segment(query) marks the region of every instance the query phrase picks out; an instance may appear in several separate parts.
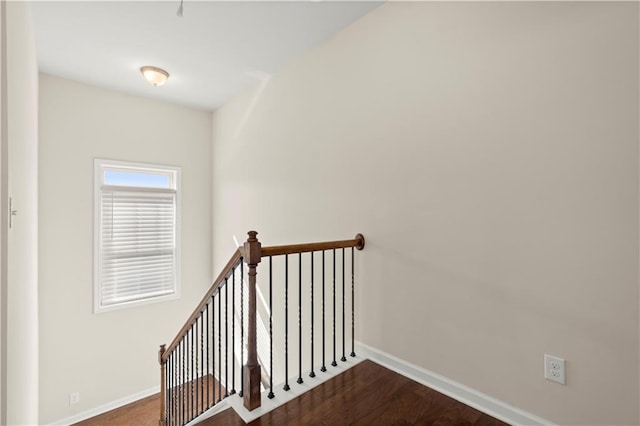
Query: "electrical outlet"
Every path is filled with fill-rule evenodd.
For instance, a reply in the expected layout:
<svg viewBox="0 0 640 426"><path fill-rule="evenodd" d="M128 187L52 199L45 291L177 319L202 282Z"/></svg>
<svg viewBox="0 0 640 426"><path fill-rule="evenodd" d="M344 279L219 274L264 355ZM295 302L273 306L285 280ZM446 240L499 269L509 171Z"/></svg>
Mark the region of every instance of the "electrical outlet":
<svg viewBox="0 0 640 426"><path fill-rule="evenodd" d="M72 405L76 404L80 402L80 393L78 392L73 392L75 393L71 393L69 399L70 405Z"/></svg>
<svg viewBox="0 0 640 426"><path fill-rule="evenodd" d="M559 383L565 385L565 360L557 357L545 354L544 357L544 375L545 379Z"/></svg>

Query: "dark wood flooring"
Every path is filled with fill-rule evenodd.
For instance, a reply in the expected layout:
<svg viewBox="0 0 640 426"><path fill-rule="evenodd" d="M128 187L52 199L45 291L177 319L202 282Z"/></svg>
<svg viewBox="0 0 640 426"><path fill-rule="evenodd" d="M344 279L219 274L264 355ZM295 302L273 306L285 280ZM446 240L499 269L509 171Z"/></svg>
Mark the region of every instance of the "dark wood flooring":
<svg viewBox="0 0 640 426"><path fill-rule="evenodd" d="M75 424L75 425L86 426L118 425L119 426L158 426L160 410L160 395L156 394L119 408Z"/></svg>
<svg viewBox="0 0 640 426"><path fill-rule="evenodd" d="M506 424L500 421L370 361L365 361L254 421L250 425L404 425L436 425L441 426L452 425L501 426ZM156 395L86 421L79 424L85 426L110 425L157 425L159 397ZM242 426L246 425L233 409L227 409L221 413L201 422L203 426Z"/></svg>
<svg viewBox="0 0 640 426"><path fill-rule="evenodd" d="M502 422L370 361L363 362L284 405L252 422L248 425L428 425L475 425L479 426L496 425L507 425ZM233 426L246 425L233 410L227 410L201 423L207 426Z"/></svg>
<svg viewBox="0 0 640 426"><path fill-rule="evenodd" d="M160 398L157 394L75 424L77 426L96 426L107 425L130 426L158 426L158 421L160 417ZM195 417L209 407L214 405L214 402L220 400L220 395L224 395L225 389L212 375L208 375L183 385L175 387L170 395L170 405L172 402L171 395L175 395L178 402L183 400L178 398L185 398L186 412L185 417L190 416ZM211 403L203 404L207 400Z"/></svg>

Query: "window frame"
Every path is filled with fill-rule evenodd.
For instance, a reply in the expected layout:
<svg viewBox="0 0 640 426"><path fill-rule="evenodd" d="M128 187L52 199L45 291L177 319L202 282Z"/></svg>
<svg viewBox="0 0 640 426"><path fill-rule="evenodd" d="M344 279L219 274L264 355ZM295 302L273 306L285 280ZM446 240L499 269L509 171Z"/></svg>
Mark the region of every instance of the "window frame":
<svg viewBox="0 0 640 426"><path fill-rule="evenodd" d="M181 168L176 166L94 158L94 180L93 184L94 194L94 215L93 232L94 236L93 263L94 272L93 277L93 310L94 314L107 312L178 299L181 294L181 182ZM169 182L175 191L175 239L174 292L166 295L154 296L103 306L101 302L101 271L100 264L102 227L101 223L102 213L102 191L104 183L104 178L106 170L128 171L154 173L170 176ZM159 190L154 187L115 185L109 187L135 188L139 190L153 192Z"/></svg>

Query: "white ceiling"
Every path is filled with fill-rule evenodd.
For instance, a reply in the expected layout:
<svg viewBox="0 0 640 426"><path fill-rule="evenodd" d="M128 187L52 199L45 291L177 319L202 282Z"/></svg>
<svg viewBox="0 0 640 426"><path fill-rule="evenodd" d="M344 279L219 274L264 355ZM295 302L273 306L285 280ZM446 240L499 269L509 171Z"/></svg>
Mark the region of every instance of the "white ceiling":
<svg viewBox="0 0 640 426"><path fill-rule="evenodd" d="M184 4L184 17L175 16L180 1L114 2L79 1L65 2L46 1L32 3L39 67L42 72L121 91L151 97L207 110L214 110L235 94L331 36L381 4L379 1L331 2L214 1L194 2L187 0ZM153 87L144 81L138 69L145 64L165 68L172 76L163 87Z"/></svg>

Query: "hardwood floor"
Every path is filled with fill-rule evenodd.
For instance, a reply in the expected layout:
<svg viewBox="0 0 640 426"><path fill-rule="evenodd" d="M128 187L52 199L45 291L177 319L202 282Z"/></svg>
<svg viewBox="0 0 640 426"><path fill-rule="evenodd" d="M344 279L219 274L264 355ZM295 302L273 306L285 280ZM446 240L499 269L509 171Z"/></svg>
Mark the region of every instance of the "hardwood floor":
<svg viewBox="0 0 640 426"><path fill-rule="evenodd" d="M158 422L160 415L160 396L157 394L151 396L76 424L80 426L99 426L106 425L129 426L158 426ZM206 401L209 397L211 402L217 401L220 397L218 396L225 393L225 388L210 375L181 386L173 388L176 395L184 395L186 398L187 413L191 410L194 417L209 405L202 405L202 401ZM193 383L193 394L192 392L191 383Z"/></svg>
<svg viewBox="0 0 640 426"><path fill-rule="evenodd" d="M159 394L151 396L127 405L92 418L75 424L75 425L86 426L116 425L121 426L158 426L159 413L160 407L160 399Z"/></svg>
<svg viewBox="0 0 640 426"><path fill-rule="evenodd" d="M437 425L441 426L454 425L500 426L506 424L485 414L370 361L364 361L356 366L256 420L249 425ZM246 425L233 410L227 410L201 423L207 426L232 426Z"/></svg>
<svg viewBox="0 0 640 426"><path fill-rule="evenodd" d="M413 381L370 361L365 361L260 418L250 423L250 425L393 425L434 425L443 426L450 425L501 426L506 424L485 414ZM157 425L159 396L153 396L94 418L79 424L92 426L103 425ZM204 426L242 426L246 425L233 409L227 410L200 423Z"/></svg>

